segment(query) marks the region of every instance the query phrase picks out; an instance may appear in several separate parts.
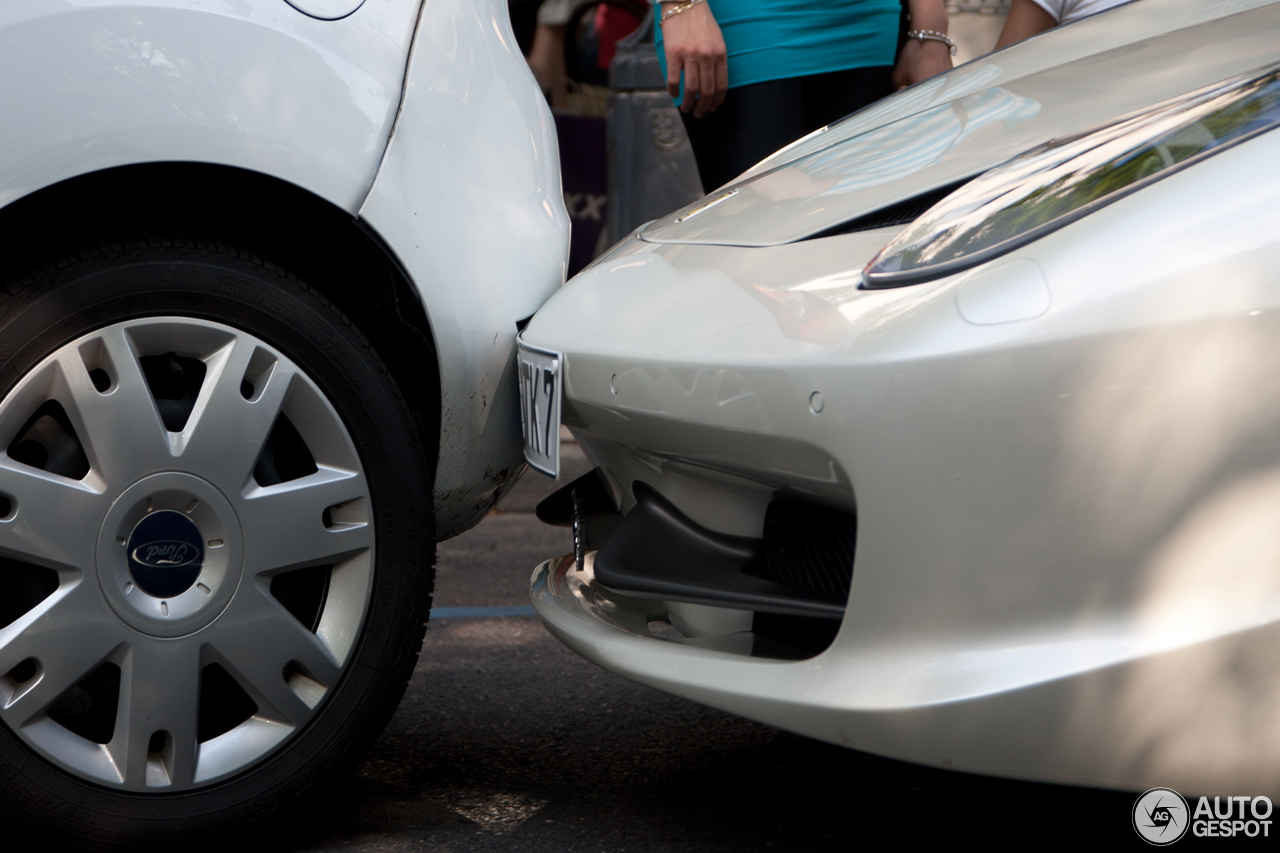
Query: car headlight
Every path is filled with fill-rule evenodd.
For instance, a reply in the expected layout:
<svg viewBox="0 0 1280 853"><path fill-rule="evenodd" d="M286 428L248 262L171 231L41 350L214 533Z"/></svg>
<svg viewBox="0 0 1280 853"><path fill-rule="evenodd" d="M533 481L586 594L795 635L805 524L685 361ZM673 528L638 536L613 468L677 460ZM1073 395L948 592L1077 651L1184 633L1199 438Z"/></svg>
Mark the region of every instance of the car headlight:
<svg viewBox="0 0 1280 853"><path fill-rule="evenodd" d="M1040 237L1187 166L1275 127L1280 121L1280 66L1273 65L1082 134L1046 143L976 177L922 214L871 261L864 271L864 288L890 288L937 278L984 262Z"/></svg>

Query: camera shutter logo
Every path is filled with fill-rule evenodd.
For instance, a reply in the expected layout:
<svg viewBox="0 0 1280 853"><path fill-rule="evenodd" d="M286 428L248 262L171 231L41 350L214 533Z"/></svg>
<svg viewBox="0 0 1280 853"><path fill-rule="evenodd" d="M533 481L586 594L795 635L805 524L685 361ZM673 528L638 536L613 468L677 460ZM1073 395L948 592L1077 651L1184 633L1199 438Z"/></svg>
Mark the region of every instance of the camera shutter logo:
<svg viewBox="0 0 1280 853"><path fill-rule="evenodd" d="M1149 843L1158 846L1170 845L1182 838L1189 826L1190 814L1186 801L1180 794L1170 788L1153 788L1142 794L1135 803L1132 814L1133 825L1139 836Z"/></svg>

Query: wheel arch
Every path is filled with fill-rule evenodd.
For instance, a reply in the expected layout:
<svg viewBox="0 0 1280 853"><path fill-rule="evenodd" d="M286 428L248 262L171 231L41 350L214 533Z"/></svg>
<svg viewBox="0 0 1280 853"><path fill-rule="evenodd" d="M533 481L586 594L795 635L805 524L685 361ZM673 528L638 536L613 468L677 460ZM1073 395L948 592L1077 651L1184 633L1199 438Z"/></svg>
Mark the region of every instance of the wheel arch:
<svg viewBox="0 0 1280 853"><path fill-rule="evenodd" d="M91 242L127 233L156 232L208 239L248 250L287 268L320 292L352 321L379 353L408 404L427 458L434 467L439 453L441 400L439 359L426 307L417 289L381 236L367 223L322 198L291 183L251 170L215 164L168 162L122 166L82 175L42 188L0 209L0 247L10 274Z"/></svg>

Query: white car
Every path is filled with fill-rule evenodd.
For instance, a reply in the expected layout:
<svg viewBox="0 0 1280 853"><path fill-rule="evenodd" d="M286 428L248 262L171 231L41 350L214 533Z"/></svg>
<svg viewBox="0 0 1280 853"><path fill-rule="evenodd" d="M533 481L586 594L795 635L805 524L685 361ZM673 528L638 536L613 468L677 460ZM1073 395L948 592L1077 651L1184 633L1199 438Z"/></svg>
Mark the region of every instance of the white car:
<svg viewBox="0 0 1280 853"><path fill-rule="evenodd" d="M1142 0L1052 31L929 80L789 147L699 203L645 226L554 295L520 334L526 419L543 426L560 415L600 467L541 505L543 520L575 526L577 553L537 567L531 598L545 626L574 650L607 669L666 691L819 739L925 764L1033 779L1139 789L1160 785L1210 794L1277 794L1280 782L1280 292L1280 4ZM528 442L530 461L555 471L555 446Z"/></svg>
<svg viewBox="0 0 1280 853"><path fill-rule="evenodd" d="M41 838L130 848L264 819L355 761L389 719L415 663L430 603L435 542L474 526L523 468L513 355L517 327L562 283L569 239L551 114L513 40L503 0L6 0L0 10L0 232L4 250L0 348L0 805Z"/></svg>

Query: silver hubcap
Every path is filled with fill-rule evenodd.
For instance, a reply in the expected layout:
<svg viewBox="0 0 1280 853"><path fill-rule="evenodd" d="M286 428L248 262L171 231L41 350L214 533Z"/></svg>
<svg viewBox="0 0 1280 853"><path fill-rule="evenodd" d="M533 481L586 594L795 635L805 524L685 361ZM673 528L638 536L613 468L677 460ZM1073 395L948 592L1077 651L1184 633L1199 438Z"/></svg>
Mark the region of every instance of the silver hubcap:
<svg viewBox="0 0 1280 853"><path fill-rule="evenodd" d="M34 750L64 769L97 783L133 791L172 791L199 787L245 769L277 749L310 720L349 662L371 596L374 538L368 487L354 446L336 411L299 367L261 340L225 325L183 318L153 318L112 325L64 346L30 372L0 406L0 599L31 603L1 610L0 657L0 719Z"/></svg>

